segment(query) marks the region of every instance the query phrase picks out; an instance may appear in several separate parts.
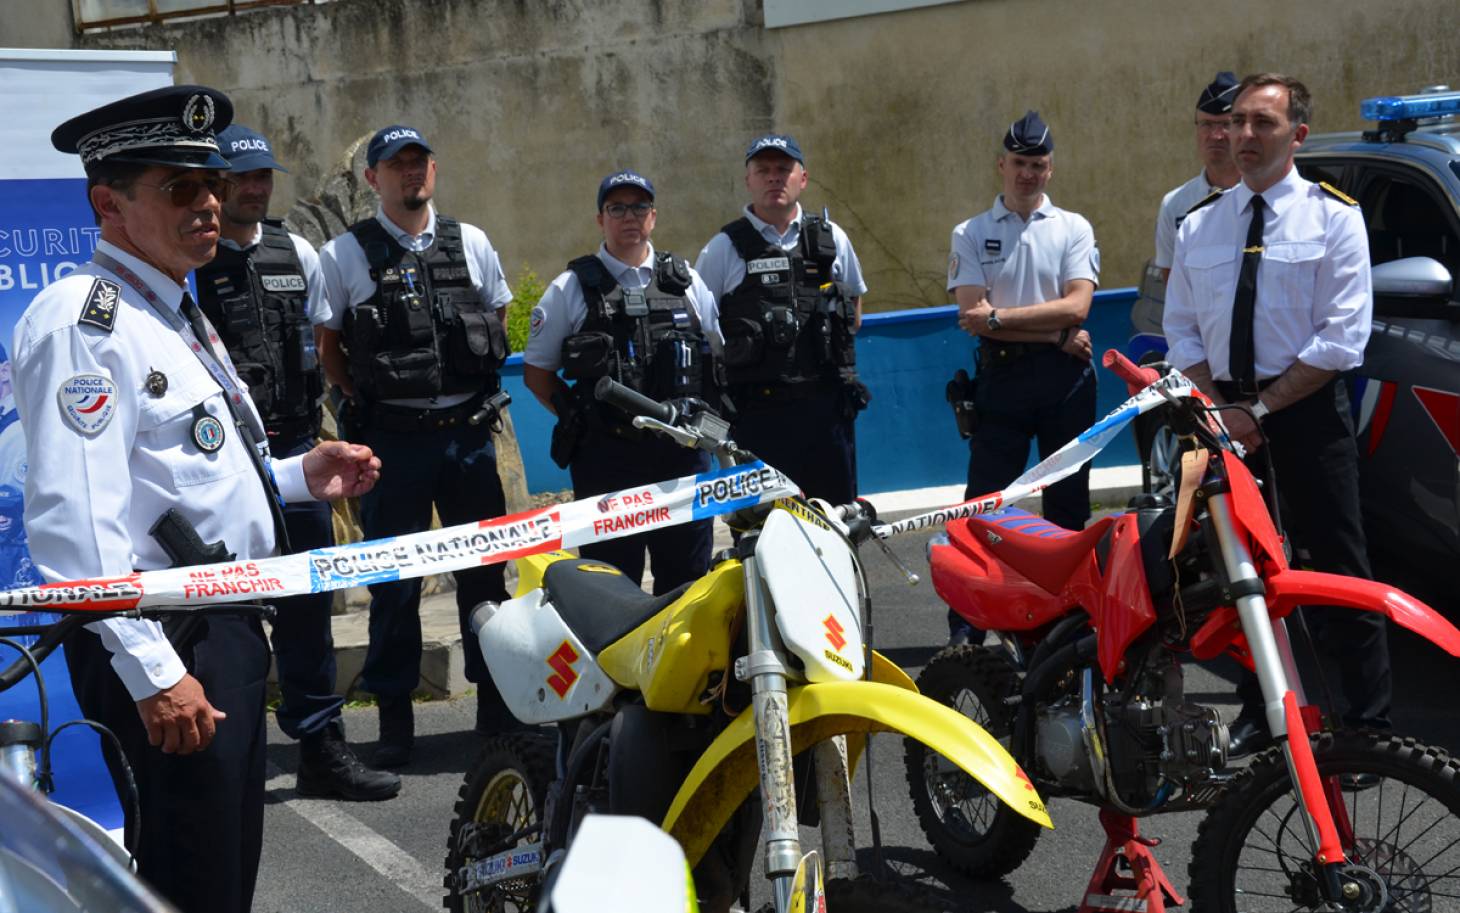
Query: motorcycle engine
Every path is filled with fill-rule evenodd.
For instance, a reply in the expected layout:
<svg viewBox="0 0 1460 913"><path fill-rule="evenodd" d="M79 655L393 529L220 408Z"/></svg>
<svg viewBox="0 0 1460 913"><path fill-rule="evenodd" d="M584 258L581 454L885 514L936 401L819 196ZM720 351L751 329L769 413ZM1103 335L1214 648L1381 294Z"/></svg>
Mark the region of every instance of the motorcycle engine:
<svg viewBox="0 0 1460 913"><path fill-rule="evenodd" d="M1178 786L1204 780L1227 764L1228 729L1214 708L1184 702L1181 668L1172 659L1123 688L1091 696L1095 719L1104 721L1100 732L1087 732L1083 694L1070 694L1040 709L1036 720L1037 754L1046 774L1065 789L1080 793L1107 794L1106 778L1098 758L1092 762L1091 744L1103 746L1103 761L1122 803L1143 808L1158 803L1163 783Z"/></svg>

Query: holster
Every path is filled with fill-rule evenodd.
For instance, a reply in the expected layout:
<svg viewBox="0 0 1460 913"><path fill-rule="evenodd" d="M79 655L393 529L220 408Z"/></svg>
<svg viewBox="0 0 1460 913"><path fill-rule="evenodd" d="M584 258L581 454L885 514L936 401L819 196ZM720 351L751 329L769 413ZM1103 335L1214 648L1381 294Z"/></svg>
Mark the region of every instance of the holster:
<svg viewBox="0 0 1460 913"><path fill-rule="evenodd" d="M976 378L970 378L966 370L959 368L946 387L946 398L952 408L957 428L962 439L970 439L978 424L978 418L976 406L976 394L977 382Z"/></svg>
<svg viewBox="0 0 1460 913"><path fill-rule="evenodd" d="M859 413L868 407L872 399L872 394L869 388L854 375L842 377L841 398L843 415L848 420L854 420Z"/></svg>
<svg viewBox="0 0 1460 913"><path fill-rule="evenodd" d="M550 447L550 457L561 468L567 469L573 459L586 431L585 422L586 417L570 395L560 391L553 395L552 402L558 417L558 421L552 432Z"/></svg>

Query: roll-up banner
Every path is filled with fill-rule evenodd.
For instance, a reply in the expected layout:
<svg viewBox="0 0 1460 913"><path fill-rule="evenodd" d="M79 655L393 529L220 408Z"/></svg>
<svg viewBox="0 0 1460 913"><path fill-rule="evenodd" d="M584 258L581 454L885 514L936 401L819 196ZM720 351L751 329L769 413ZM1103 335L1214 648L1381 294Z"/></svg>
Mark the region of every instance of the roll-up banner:
<svg viewBox="0 0 1460 913"><path fill-rule="evenodd" d="M27 459L23 427L16 417L10 365L13 331L22 313L40 289L90 260L99 232L86 199L84 174L78 157L57 152L50 143L51 130L76 114L130 95L172 84L176 54L170 51L96 51L0 49L0 234L0 439L0 590L40 583L27 551L22 515ZM57 737L52 754L56 801L81 811L117 835L122 825L121 808L101 758L97 736L82 727L72 727ZM58 651L42 665L48 697L51 728L80 717L62 653ZM0 719L41 720L35 682L29 678L0 695ZM31 613L23 615L0 614L0 626L47 622L53 616ZM0 665L7 665L19 656L11 647L0 646Z"/></svg>

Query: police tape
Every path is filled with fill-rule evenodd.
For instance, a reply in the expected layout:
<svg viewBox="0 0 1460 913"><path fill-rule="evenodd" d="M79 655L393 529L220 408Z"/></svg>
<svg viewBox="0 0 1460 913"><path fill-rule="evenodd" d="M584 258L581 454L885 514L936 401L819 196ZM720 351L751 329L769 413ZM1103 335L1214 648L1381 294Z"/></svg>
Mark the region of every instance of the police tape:
<svg viewBox="0 0 1460 913"><path fill-rule="evenodd" d="M151 606L269 600L444 573L607 540L704 519L800 493L790 479L762 462L754 462L492 519L408 535L330 547L279 557L140 572L114 577L59 582L0 593L0 607L113 611Z"/></svg>
<svg viewBox="0 0 1460 913"><path fill-rule="evenodd" d="M876 526L873 531L882 538L943 525L952 520L988 513L1035 493L1073 474L1100 452L1139 415L1166 403L1166 396L1192 396L1197 394L1194 385L1178 371L1173 370L1159 380L1139 391L1090 428L1023 474L1004 489L977 497L961 503L895 522Z"/></svg>

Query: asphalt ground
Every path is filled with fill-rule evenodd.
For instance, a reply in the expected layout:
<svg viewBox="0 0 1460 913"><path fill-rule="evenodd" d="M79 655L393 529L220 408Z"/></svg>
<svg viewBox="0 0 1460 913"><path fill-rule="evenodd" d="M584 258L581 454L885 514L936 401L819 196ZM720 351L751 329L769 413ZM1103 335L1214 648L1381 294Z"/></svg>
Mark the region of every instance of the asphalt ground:
<svg viewBox="0 0 1460 913"><path fill-rule="evenodd" d="M412 913L441 908L443 864L453 803L479 745L472 732L473 699L418 703L415 761L403 773L402 795L381 804L299 799L294 793L295 746L271 726L264 852L254 907L255 913ZM872 790L887 863L899 877L912 879L960 909L1006 913L1075 913L1104 840L1093 808L1065 799L1049 803L1056 830L1045 832L1027 862L1001 883L972 883L941 862L924 839L911 810L899 738L879 734L872 750ZM876 548L866 548L863 556L873 596L875 646L915 676L946 639L946 612L926 580L912 588ZM1438 649L1400 630L1392 634L1396 692L1395 729L1455 752L1460 751L1460 723L1450 690L1460 683L1456 665ZM1199 813L1178 813L1143 820L1142 833L1163 840L1155 852L1177 890L1183 892ZM1230 720L1238 707L1231 690L1236 668L1187 667L1187 699L1216 706ZM857 836L864 868L873 863L865 764L852 788L859 819ZM377 734L373 708L349 708L345 715L349 737L367 759ZM892 542L893 550L914 570L925 573L924 536L916 533ZM753 907L768 899L767 884L757 875L752 878ZM805 849L817 845L817 831L802 829Z"/></svg>

